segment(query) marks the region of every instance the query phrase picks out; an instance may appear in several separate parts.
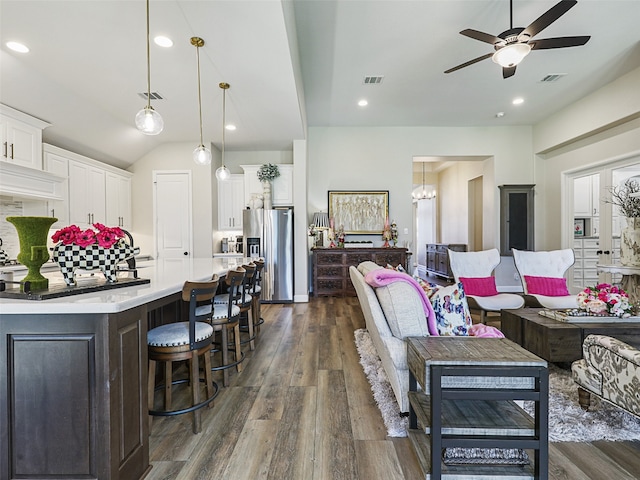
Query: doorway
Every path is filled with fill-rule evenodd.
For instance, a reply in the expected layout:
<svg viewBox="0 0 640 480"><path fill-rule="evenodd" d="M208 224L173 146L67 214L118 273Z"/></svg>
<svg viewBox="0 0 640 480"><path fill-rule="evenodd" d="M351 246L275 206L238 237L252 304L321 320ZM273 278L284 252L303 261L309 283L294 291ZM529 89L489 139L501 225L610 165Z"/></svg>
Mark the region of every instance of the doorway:
<svg viewBox="0 0 640 480"><path fill-rule="evenodd" d="M181 258L191 255L193 249L192 226L192 186L191 171L153 171L154 239L154 255L156 259Z"/></svg>
<svg viewBox="0 0 640 480"><path fill-rule="evenodd" d="M477 177L468 181L468 223L469 233L468 238L469 240L468 251L479 251L483 250L483 177Z"/></svg>

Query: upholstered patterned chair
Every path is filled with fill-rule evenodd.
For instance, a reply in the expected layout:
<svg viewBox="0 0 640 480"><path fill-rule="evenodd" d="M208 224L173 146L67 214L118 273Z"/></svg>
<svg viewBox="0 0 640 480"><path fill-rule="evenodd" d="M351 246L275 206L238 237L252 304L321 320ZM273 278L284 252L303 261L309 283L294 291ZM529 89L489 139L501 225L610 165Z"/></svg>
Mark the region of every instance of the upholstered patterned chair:
<svg viewBox="0 0 640 480"><path fill-rule="evenodd" d="M633 347L617 339L601 335L590 335L583 341L583 358L572 363L572 374L574 381L578 384L579 402L583 410L588 410L590 403L590 396L593 394L614 405L640 418L640 350Z"/></svg>
<svg viewBox="0 0 640 480"><path fill-rule="evenodd" d="M499 293L496 288L495 278L491 275L500 262L500 254L496 248L484 251L474 252L460 252L449 250L450 265L456 281L462 283L470 309L480 310L482 323L486 323L486 312L498 312L502 309L515 309L522 308L525 302L521 295L506 293Z"/></svg>
<svg viewBox="0 0 640 480"><path fill-rule="evenodd" d="M566 249L550 251L525 251L512 248L515 266L520 276L527 306L554 309L564 309L577 308L577 296L569 293L564 275L569 268L575 263L574 253L572 249Z"/></svg>

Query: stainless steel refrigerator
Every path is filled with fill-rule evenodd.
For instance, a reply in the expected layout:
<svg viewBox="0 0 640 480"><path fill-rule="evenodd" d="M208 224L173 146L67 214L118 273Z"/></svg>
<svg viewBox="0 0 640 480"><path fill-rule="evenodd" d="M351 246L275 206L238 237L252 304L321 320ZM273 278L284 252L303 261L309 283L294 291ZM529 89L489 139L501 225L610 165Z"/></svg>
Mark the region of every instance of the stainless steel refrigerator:
<svg viewBox="0 0 640 480"><path fill-rule="evenodd" d="M293 207L277 207L269 210L261 209L248 209L243 211L243 246L245 256L251 258L263 257L265 261L262 283L261 300L268 303L286 303L293 302L294 276L293 211Z"/></svg>

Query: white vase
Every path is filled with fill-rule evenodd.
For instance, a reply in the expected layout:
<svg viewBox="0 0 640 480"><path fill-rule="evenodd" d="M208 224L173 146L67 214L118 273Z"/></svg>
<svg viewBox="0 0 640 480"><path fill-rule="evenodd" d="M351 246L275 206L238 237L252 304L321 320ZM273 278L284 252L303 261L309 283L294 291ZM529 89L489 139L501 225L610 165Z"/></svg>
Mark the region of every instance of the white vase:
<svg viewBox="0 0 640 480"><path fill-rule="evenodd" d="M248 203L250 209L262 209L264 204L261 194L257 194L253 193L255 194L251 194L251 197Z"/></svg>
<svg viewBox="0 0 640 480"><path fill-rule="evenodd" d="M621 231L620 259L620 263L624 266L640 266L640 217L628 218L626 218L627 226Z"/></svg>
<svg viewBox="0 0 640 480"><path fill-rule="evenodd" d="M262 182L263 190L263 197L264 209L272 209L272 201L271 186L271 182L267 181L263 181L265 182Z"/></svg>

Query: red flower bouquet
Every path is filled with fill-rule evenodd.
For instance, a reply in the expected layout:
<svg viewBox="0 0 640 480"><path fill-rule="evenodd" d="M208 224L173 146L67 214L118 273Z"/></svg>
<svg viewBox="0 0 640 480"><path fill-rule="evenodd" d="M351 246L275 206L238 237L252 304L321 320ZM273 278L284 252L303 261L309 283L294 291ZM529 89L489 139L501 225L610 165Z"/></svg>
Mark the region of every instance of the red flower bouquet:
<svg viewBox="0 0 640 480"><path fill-rule="evenodd" d="M107 227L100 223L93 224L94 230L90 228L83 231L76 225L71 225L56 231L51 238L56 243L60 242L64 245L78 245L82 247L87 247L97 243L100 247L109 248L113 246L120 239L124 237L124 232L118 227Z"/></svg>

